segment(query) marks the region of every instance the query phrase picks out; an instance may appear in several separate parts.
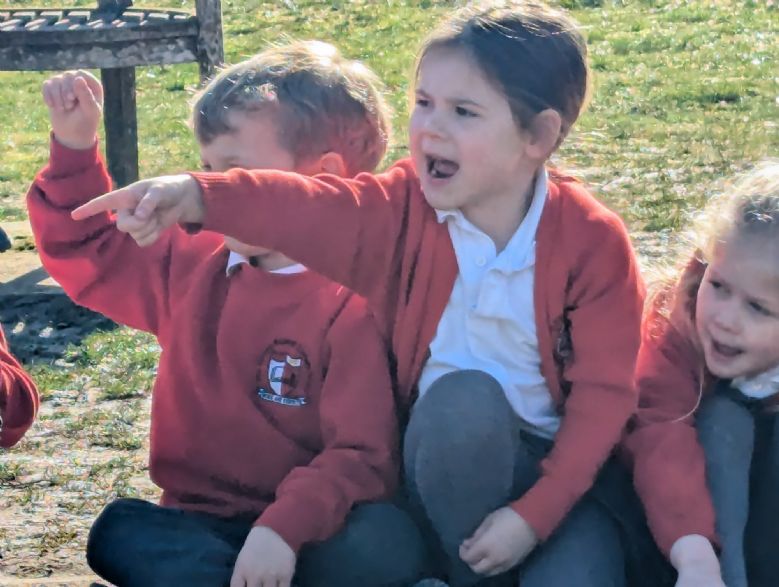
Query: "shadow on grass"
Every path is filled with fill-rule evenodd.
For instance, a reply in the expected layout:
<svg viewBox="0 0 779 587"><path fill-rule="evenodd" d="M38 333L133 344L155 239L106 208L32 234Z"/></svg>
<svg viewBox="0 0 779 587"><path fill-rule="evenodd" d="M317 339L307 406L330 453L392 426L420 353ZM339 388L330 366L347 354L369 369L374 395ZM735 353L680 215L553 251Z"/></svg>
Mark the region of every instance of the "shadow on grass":
<svg viewBox="0 0 779 587"><path fill-rule="evenodd" d="M115 323L101 315L76 305L62 293L46 293L7 294L0 297L0 320L12 351L26 365L37 362L52 362L63 357L69 345L77 345L86 337L96 331L109 331L118 327Z"/></svg>

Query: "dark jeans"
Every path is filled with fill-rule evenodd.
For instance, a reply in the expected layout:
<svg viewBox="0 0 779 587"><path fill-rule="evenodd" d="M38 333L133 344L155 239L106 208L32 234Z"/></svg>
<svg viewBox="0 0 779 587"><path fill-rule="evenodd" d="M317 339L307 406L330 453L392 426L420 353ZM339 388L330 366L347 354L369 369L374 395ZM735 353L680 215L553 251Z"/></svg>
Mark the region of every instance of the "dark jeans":
<svg viewBox="0 0 779 587"><path fill-rule="evenodd" d="M724 582L729 587L766 587L779 585L779 414L765 412L761 404L750 399L723 382L704 400L696 417L698 436L706 456L707 480L715 508L717 530L722 548L720 557Z"/></svg>
<svg viewBox="0 0 779 587"><path fill-rule="evenodd" d="M235 561L252 526L253 519L224 518L159 506L138 499L119 499L108 505L96 520L90 532L87 548L87 562L97 574L119 587L160 587L185 586L220 587L229 585ZM299 553L294 585L301 587L403 587L413 583L420 576L426 557L425 548L415 524L403 510L389 503L359 505L351 513L344 528L332 538L322 543L304 546Z"/></svg>
<svg viewBox="0 0 779 587"><path fill-rule="evenodd" d="M499 384L491 376L479 371L459 371L443 376L432 385L414 407L405 438L404 467L409 500L421 527L439 547L439 569L453 587L468 587L474 585L516 585L518 576L522 587L621 587L643 585L658 587L671 581L670 568L654 545L628 473L613 459L608 462L592 490L582 498L551 537L541 545L513 572L490 580L476 574L459 558L458 549L463 540L471 535L489 513L521 497L540 477L540 463L552 447L552 441L523 431ZM644 565L638 572L632 567L640 562Z"/></svg>

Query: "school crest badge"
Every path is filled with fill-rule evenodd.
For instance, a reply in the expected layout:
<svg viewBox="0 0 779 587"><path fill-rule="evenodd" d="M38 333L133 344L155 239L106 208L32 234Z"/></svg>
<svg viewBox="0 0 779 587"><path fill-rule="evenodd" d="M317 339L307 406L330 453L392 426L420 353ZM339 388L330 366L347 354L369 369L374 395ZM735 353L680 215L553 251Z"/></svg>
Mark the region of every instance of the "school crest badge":
<svg viewBox="0 0 779 587"><path fill-rule="evenodd" d="M305 353L300 345L294 341L282 339L277 339L264 351L258 367L257 376L257 387L253 395L253 399L275 403L288 406L306 406L307 400L304 394L309 382L310 374L310 363Z"/></svg>

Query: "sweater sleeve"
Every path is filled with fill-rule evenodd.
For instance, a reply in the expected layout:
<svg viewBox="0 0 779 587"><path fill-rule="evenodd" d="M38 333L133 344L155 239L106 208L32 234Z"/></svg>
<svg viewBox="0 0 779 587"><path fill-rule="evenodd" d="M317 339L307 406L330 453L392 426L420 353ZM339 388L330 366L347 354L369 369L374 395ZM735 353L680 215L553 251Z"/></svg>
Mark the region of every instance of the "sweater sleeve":
<svg viewBox="0 0 779 587"><path fill-rule="evenodd" d="M144 249L137 246L130 236L117 230L110 215L102 214L83 221L74 221L69 214L78 206L111 189L111 181L96 145L89 149L73 150L62 146L52 137L49 164L39 172L27 195L28 210L38 252L45 269L75 302L101 313L118 322L157 334L162 316L167 313L168 268L170 263L173 230L169 231L151 247Z"/></svg>
<svg viewBox="0 0 779 587"><path fill-rule="evenodd" d="M33 381L10 351L2 329L0 329L0 447L9 448L18 442L33 423L39 407L39 398L38 391Z"/></svg>
<svg viewBox="0 0 779 587"><path fill-rule="evenodd" d="M356 503L388 498L396 488L398 472L398 440L396 411L388 372L387 355L375 326L364 310L364 301L353 297L333 325L328 335L329 359L321 396L320 421L324 449L306 466L293 469L277 488L276 499L260 516L255 525L267 526L277 532L295 552L306 543L327 540L341 528L349 512Z"/></svg>
<svg viewBox="0 0 779 587"><path fill-rule="evenodd" d="M564 322L570 337L570 356L563 359L562 379L570 391L564 402L562 418L553 448L541 465L542 473L538 482L512 506L531 525L542 540L547 539L579 499L591 488L600 469L620 440L627 421L636 409L637 399L634 382L634 369L640 341L640 325L644 292L635 257L625 228L617 216L605 210L596 216L587 218L587 241L580 234L570 238L572 251L566 251L564 243L557 256L565 255L574 260L568 279Z"/></svg>
<svg viewBox="0 0 779 587"><path fill-rule="evenodd" d="M640 394L638 411L625 442L625 447L633 466L634 484L646 510L650 528L661 550L668 556L674 543L683 536L691 534L703 535L716 545L715 518L713 506L706 482L705 459L694 425L694 413L700 401L701 387L701 375L695 367L701 363L692 344L668 324L663 332L645 331L637 366L637 382Z"/></svg>
<svg viewBox="0 0 779 587"><path fill-rule="evenodd" d="M192 174L202 187L206 211L204 228L234 237L243 242L276 250L369 299L373 305L384 299L389 279L398 268L406 231L405 223L413 189L418 183L410 163L400 163L381 175L361 174L351 180L323 174L314 178L291 173L265 170L261 171L231 170L225 174L197 173Z"/></svg>

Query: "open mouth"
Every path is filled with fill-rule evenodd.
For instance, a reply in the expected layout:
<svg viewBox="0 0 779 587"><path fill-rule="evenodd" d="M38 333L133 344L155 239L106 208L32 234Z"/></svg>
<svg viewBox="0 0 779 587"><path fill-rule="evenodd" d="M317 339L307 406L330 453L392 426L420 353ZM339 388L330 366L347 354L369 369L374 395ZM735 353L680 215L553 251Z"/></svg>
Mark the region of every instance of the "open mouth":
<svg viewBox="0 0 779 587"><path fill-rule="evenodd" d="M459 168L459 164L453 161L432 156L427 156L427 170L429 175L435 179L448 179L455 175Z"/></svg>
<svg viewBox="0 0 779 587"><path fill-rule="evenodd" d="M715 350L715 352L722 356L730 358L735 357L745 352L740 348L727 345L718 342L713 339L711 341L713 349Z"/></svg>

